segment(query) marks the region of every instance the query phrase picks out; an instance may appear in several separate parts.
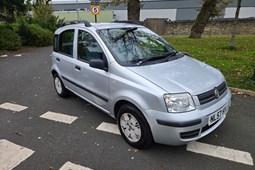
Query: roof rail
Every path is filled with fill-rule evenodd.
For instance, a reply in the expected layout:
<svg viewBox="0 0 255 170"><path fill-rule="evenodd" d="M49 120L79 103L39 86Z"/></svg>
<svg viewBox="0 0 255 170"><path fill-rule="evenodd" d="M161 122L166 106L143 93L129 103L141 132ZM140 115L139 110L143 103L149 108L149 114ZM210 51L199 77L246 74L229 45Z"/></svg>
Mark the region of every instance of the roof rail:
<svg viewBox="0 0 255 170"><path fill-rule="evenodd" d="M142 24L138 21L130 20L116 20L112 22L117 23L126 23L133 24L140 25Z"/></svg>
<svg viewBox="0 0 255 170"><path fill-rule="evenodd" d="M91 27L90 21L89 23L87 20L69 20L71 21L66 21L60 26L62 27L68 25L82 23L84 23L85 27Z"/></svg>

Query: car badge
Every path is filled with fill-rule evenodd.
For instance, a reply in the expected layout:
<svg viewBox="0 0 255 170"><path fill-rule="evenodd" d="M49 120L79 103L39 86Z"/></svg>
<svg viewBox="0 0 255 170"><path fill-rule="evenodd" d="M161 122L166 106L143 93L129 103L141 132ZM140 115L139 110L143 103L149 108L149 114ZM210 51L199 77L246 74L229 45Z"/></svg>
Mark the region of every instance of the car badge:
<svg viewBox="0 0 255 170"><path fill-rule="evenodd" d="M219 90L215 88L214 93L215 97L218 99L220 95Z"/></svg>

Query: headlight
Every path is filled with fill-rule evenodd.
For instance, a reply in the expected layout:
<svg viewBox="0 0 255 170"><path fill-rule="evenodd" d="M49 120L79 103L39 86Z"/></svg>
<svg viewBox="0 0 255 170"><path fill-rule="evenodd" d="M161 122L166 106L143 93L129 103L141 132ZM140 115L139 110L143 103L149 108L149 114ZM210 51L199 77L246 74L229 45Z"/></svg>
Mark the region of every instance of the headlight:
<svg viewBox="0 0 255 170"><path fill-rule="evenodd" d="M164 97L164 101L165 101L168 112L176 113L180 112L184 112L191 111L195 109L195 105L193 100L190 94L188 93L182 93L180 94L165 94Z"/></svg>

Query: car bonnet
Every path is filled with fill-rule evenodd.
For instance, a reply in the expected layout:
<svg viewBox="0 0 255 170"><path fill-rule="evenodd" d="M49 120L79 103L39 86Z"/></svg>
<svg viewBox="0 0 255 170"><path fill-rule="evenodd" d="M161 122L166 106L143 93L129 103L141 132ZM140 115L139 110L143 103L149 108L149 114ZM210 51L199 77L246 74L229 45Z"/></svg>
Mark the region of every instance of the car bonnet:
<svg viewBox="0 0 255 170"><path fill-rule="evenodd" d="M216 87L224 81L224 78L220 72L216 69L210 66L192 58L187 56L171 61L148 65L133 67L127 67L132 71L151 82L160 87L169 93L177 93L188 92L192 95L196 95L207 91L212 89Z"/></svg>

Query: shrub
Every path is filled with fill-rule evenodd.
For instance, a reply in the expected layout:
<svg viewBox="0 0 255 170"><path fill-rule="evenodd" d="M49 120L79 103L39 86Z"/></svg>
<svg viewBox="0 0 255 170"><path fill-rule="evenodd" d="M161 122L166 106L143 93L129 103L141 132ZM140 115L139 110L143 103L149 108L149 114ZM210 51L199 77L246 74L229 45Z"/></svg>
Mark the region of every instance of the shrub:
<svg viewBox="0 0 255 170"><path fill-rule="evenodd" d="M9 26L1 25L0 27L1 31L0 38L0 50L17 50L21 48L21 39L19 35L12 30Z"/></svg>
<svg viewBox="0 0 255 170"><path fill-rule="evenodd" d="M11 27L10 28L16 33L18 34L19 30L19 24L17 23L12 23L8 25Z"/></svg>
<svg viewBox="0 0 255 170"><path fill-rule="evenodd" d="M59 17L54 15L53 16L53 11L51 6L47 3L43 2L38 2L32 7L34 7L33 14L33 23L40 25L41 27L49 30L53 32L65 21L63 19L59 19Z"/></svg>
<svg viewBox="0 0 255 170"><path fill-rule="evenodd" d="M18 31L20 36L21 36L22 40L22 44L26 46L34 46L39 47L51 45L53 41L53 33L50 31L46 29L44 29L40 26L35 24L21 24Z"/></svg>

